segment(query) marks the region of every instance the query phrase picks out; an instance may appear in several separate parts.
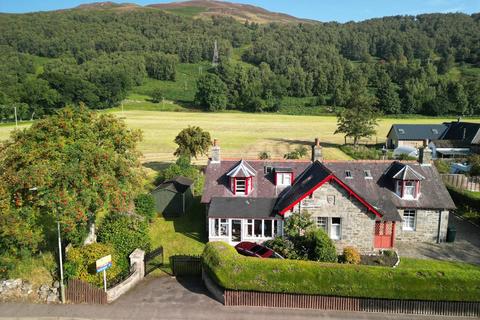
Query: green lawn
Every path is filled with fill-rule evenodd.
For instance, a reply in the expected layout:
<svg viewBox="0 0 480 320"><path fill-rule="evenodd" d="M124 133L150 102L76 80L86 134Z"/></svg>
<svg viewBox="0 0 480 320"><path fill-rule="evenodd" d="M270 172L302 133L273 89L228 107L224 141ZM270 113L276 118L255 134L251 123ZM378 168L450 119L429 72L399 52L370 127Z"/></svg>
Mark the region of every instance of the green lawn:
<svg viewBox="0 0 480 320"><path fill-rule="evenodd" d="M201 254L207 241L205 213L205 207L199 203L199 199L197 198L187 214L181 217L165 219L164 217L160 216L153 221L150 228L150 234L152 241L152 248L163 246L166 271L170 272L170 266L169 257L176 254L197 255Z"/></svg>
<svg viewBox="0 0 480 320"><path fill-rule="evenodd" d="M216 113L196 112L170 112L148 111L148 107L155 111L156 104L145 103L145 110L133 110L133 107L125 105L123 114L119 108L109 111L124 118L129 127L143 130L144 139L139 148L144 154L144 162L170 162L174 160L173 153L176 146L173 141L178 132L189 125L197 125L210 132L212 137L220 139L223 158L257 158L260 152L267 151L275 158L282 158L285 153L293 150L300 145L310 145L315 137L319 137L324 147L324 155L327 160L345 160L352 159L337 149L339 144L343 144L343 135L333 135L336 128L336 116L296 116L276 114L262 114L231 112ZM454 118L385 118L380 120L376 136L362 142L372 144L383 143L392 123L438 123L455 120ZM0 140L6 139L9 133L15 126L0 126ZM206 157L202 157L196 162L201 164L206 162ZM157 108L162 108L160 103Z"/></svg>

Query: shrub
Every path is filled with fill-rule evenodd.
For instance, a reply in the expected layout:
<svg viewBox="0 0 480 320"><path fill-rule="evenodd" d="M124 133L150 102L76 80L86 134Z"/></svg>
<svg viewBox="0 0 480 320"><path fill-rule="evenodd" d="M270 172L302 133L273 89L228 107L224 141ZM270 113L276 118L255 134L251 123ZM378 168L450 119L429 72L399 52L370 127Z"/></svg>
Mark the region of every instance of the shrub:
<svg viewBox="0 0 480 320"><path fill-rule="evenodd" d="M264 244L267 247L271 249L279 254L283 257L289 259L297 259L298 257L295 251L295 248L293 242L283 237L275 237L274 239L266 241Z"/></svg>
<svg viewBox="0 0 480 320"><path fill-rule="evenodd" d="M143 216L150 222L152 221L156 214L155 203L153 196L149 194L141 194L135 198L134 201L135 205L136 213L141 215Z"/></svg>
<svg viewBox="0 0 480 320"><path fill-rule="evenodd" d="M118 254L119 256L119 263L123 271L124 270L128 270L129 266L128 255L137 248L147 251L150 249L150 238L148 230L148 223L144 218L139 216L116 213L111 213L105 217L98 231L98 241L107 244L111 244Z"/></svg>
<svg viewBox="0 0 480 320"><path fill-rule="evenodd" d="M238 254L234 248L224 242L209 242L206 246L202 255L202 264L207 273L221 286L227 289L234 290L304 294L392 299L430 300L451 301L480 301L480 270L478 266L462 263L431 260L404 259L398 268L344 264L340 264L282 259L264 259L245 257Z"/></svg>
<svg viewBox="0 0 480 320"><path fill-rule="evenodd" d="M450 173L450 164L444 160L438 159L433 161L436 168L440 174L446 174Z"/></svg>
<svg viewBox="0 0 480 320"><path fill-rule="evenodd" d="M35 285L40 285L46 283L52 283L53 281L57 264L55 260L55 256L51 253L47 252L37 255L31 255L27 250L23 250L18 257L16 257L10 254L5 254L0 257L0 278L15 279L19 278L26 280Z"/></svg>
<svg viewBox="0 0 480 320"><path fill-rule="evenodd" d="M397 253L393 250L383 250L383 255L387 257L394 257L396 254Z"/></svg>
<svg viewBox="0 0 480 320"><path fill-rule="evenodd" d="M471 166L470 172L469 172L471 176L479 176L480 174L480 155L476 154L473 155L472 155L468 158L468 162Z"/></svg>
<svg viewBox="0 0 480 320"><path fill-rule="evenodd" d="M107 255L112 255L112 267L106 272L107 278L107 282L119 276L124 271L122 268L122 259L111 245L99 243L95 243L86 246L70 249L67 254L64 268L66 279L73 279L73 278L82 280L99 287L103 287L103 277L102 273L96 273L96 260Z"/></svg>
<svg viewBox="0 0 480 320"><path fill-rule="evenodd" d="M292 239L305 236L309 231L316 229L316 226L310 215L307 211L302 211L302 212L294 214L289 217L285 220L284 233L288 238Z"/></svg>
<svg viewBox="0 0 480 320"><path fill-rule="evenodd" d="M150 93L150 96L153 103L159 103L163 101L164 100L164 96L162 91L158 89L157 89Z"/></svg>
<svg viewBox="0 0 480 320"><path fill-rule="evenodd" d="M294 160L296 159L300 159L304 157L308 154L308 149L304 146L300 146L293 151L289 152L284 155L284 159L290 159Z"/></svg>
<svg viewBox="0 0 480 320"><path fill-rule="evenodd" d="M195 166L190 164L190 159L187 157L179 157L176 162L160 172L156 179L157 184L161 183L165 181L173 179L179 176L183 176L194 180L194 185L193 190L195 194L199 194L203 190L204 178L199 169Z"/></svg>
<svg viewBox="0 0 480 320"><path fill-rule="evenodd" d="M309 252L308 256L309 260L325 262L337 262L337 255L335 246L332 241L325 232L321 229L317 229L311 232L306 236L307 242L307 247Z"/></svg>
<svg viewBox="0 0 480 320"><path fill-rule="evenodd" d="M263 151L259 153L258 158L261 160L267 160L271 158L270 154L268 152L264 151Z"/></svg>
<svg viewBox="0 0 480 320"><path fill-rule="evenodd" d="M361 258L360 254L356 248L352 247L345 247L343 250L343 259L344 263L351 264L360 264L361 260Z"/></svg>

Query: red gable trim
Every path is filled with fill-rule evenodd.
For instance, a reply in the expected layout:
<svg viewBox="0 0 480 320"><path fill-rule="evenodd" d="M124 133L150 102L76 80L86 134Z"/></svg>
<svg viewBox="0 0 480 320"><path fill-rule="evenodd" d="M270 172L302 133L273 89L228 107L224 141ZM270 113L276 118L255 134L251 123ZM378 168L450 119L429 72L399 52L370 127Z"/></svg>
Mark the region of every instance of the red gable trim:
<svg viewBox="0 0 480 320"><path fill-rule="evenodd" d="M376 215L381 218L383 216L377 210L361 197L345 184L339 179L332 174L323 180L308 191L298 199L290 205L278 213L283 216L287 211L291 209L315 190L327 182L334 180L342 187L347 191L366 207L370 211Z"/></svg>

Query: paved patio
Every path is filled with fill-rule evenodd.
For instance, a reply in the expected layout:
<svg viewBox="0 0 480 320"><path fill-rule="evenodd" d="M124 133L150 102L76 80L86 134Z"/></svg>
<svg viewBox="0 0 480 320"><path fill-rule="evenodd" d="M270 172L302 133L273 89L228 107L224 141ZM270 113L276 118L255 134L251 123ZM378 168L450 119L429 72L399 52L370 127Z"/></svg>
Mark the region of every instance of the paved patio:
<svg viewBox="0 0 480 320"><path fill-rule="evenodd" d="M480 228L450 213L449 222L449 226L455 226L457 230L456 239L454 243L431 244L429 243L418 243L414 245L402 243L397 243L397 248L401 257L406 257L428 259L453 260L477 264L480 264Z"/></svg>

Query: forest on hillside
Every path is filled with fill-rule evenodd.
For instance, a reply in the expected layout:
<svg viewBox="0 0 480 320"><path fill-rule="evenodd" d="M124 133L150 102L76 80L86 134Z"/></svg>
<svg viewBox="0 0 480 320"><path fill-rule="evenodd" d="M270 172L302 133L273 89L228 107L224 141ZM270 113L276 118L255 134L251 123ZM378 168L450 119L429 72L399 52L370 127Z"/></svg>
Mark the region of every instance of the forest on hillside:
<svg viewBox="0 0 480 320"><path fill-rule="evenodd" d="M219 65L208 70L199 81L199 88L203 88L217 99L213 105L201 105L206 96L197 92L196 106L214 111L220 109L235 109L254 112L277 111L281 97L313 97L316 105L330 106L332 110L345 107L354 85L364 84L374 99L376 108L383 114L480 115L480 14L428 14L416 16L396 16L342 24L336 23L269 24L241 23L230 18L213 17L209 20L195 19L153 10L112 11L106 10L69 10L26 14L0 14L0 121L11 120L14 105L21 119L38 118L66 105L85 103L89 108L104 109L119 105L133 87L141 85L148 77L161 80L175 81L176 69L179 63L195 63L212 60L214 43L218 41Z"/></svg>

